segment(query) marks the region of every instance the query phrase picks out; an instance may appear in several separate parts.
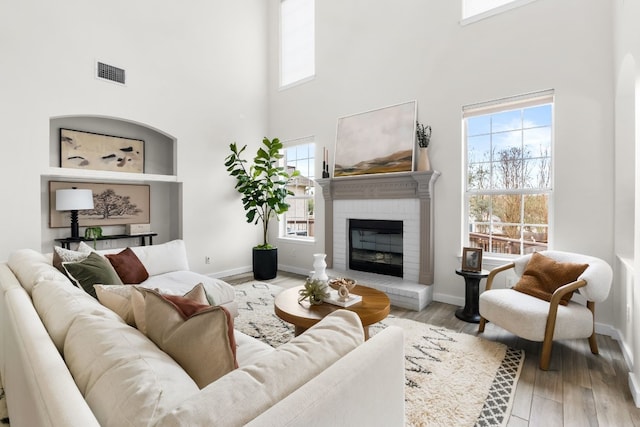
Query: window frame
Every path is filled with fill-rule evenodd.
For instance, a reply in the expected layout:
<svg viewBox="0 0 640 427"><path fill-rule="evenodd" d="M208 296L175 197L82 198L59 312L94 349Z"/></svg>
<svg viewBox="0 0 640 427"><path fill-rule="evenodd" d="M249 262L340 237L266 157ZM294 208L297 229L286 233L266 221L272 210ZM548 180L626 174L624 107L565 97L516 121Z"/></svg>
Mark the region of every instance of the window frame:
<svg viewBox="0 0 640 427"><path fill-rule="evenodd" d="M280 0L279 11L279 73L278 82L279 90L283 90L309 81L315 79L316 63L315 58L316 52L315 45L316 41L315 26L315 0ZM311 2L311 11L312 15L311 24L312 25L311 34L312 39L310 48L312 49L310 62L312 63L306 64L311 68L311 72L300 77L289 81L285 81L284 78L286 72L285 67L287 60L285 57L285 47L286 43L285 38L285 31L283 28L287 25L282 22L286 19L283 13L283 3L288 1L294 2L297 1L307 1ZM310 46L304 45L308 48Z"/></svg>
<svg viewBox="0 0 640 427"><path fill-rule="evenodd" d="M517 194L523 197L534 194L543 194L547 196L547 249L552 249L554 175L555 111L555 99L553 90L547 90L527 94L504 98L481 103L464 106L462 116L463 184L463 195L462 242L465 242L463 246L470 246L471 223L470 218L470 198L476 196L483 196L510 195ZM515 189L505 188L493 188L474 190L469 188L469 169L468 124L466 119L482 116L512 111L521 111L525 109L549 104L551 108L550 119L550 130L549 153L548 157L549 167L548 188L539 187L531 188L523 186ZM521 254L512 254L486 251L488 257L508 259L518 257L524 254L524 241L520 235L520 248ZM502 226L515 225L521 227L534 224L528 223L524 214L524 199L522 199L520 223L513 223L501 222ZM527 128L522 127L518 130L523 131ZM490 136L498 132L491 131ZM489 223L490 227L492 220L490 217ZM491 163L496 163L492 159ZM490 232L490 237L494 234Z"/></svg>
<svg viewBox="0 0 640 427"><path fill-rule="evenodd" d="M312 145L309 151L311 156L307 158L309 166L313 168L313 175L305 176L310 182L310 187L313 188L313 194L309 195L287 196L286 200L291 206L290 200L312 200L314 205L314 223L315 219L316 193L315 183L317 168L317 146L314 135L300 138L283 141L283 163L286 168L288 161L286 154L286 150L292 147L304 145ZM315 231L313 236L308 236L289 235L287 231L287 216L291 210L289 210L280 216L279 238L286 240L298 242L305 242L312 243L316 241L316 236Z"/></svg>

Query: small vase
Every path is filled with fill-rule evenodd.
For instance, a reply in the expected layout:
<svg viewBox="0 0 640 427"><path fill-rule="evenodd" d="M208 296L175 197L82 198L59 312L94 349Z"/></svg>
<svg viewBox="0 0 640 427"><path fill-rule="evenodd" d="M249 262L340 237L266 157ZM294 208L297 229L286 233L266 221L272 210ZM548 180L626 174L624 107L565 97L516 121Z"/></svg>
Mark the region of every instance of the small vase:
<svg viewBox="0 0 640 427"><path fill-rule="evenodd" d="M312 277L315 280L328 281L328 276L326 273L326 267L327 265L325 259L327 254L321 253L313 254L314 260L313 264L314 270Z"/></svg>
<svg viewBox="0 0 640 427"><path fill-rule="evenodd" d="M431 169L430 162L428 154L428 148L426 147L418 147L417 171L430 171Z"/></svg>

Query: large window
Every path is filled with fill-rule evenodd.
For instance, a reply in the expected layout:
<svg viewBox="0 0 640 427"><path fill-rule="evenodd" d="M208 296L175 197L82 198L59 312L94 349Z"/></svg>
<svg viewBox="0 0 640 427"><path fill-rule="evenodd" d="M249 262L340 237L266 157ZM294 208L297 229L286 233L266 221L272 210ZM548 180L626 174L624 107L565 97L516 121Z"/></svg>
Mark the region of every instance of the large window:
<svg viewBox="0 0 640 427"><path fill-rule="evenodd" d="M314 0L281 0L280 9L280 86L286 86L313 77L315 73L315 25Z"/></svg>
<svg viewBox="0 0 640 427"><path fill-rule="evenodd" d="M289 210L285 213L283 219L284 229L282 235L291 238L310 239L315 236L315 202L314 198L315 192L314 184L315 172L315 144L312 137L286 142L284 151L286 165L289 170L298 170L300 175L292 179L288 187L295 195L287 197L287 202L290 206Z"/></svg>
<svg viewBox="0 0 640 427"><path fill-rule="evenodd" d="M465 199L468 240L470 246L483 248L486 252L508 254L523 254L547 248L549 231L548 213L552 186L551 172L553 128L553 92L545 92L500 101L465 107L463 111L465 133L466 163L466 184Z"/></svg>

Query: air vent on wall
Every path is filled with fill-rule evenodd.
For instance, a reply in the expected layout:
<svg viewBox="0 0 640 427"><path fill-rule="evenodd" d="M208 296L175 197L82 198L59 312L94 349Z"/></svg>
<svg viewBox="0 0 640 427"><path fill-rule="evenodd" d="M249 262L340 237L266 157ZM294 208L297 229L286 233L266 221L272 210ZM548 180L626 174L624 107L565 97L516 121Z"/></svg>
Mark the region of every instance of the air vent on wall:
<svg viewBox="0 0 640 427"><path fill-rule="evenodd" d="M97 77L103 79L122 84L125 84L125 70L117 67L102 63L103 62L97 62Z"/></svg>

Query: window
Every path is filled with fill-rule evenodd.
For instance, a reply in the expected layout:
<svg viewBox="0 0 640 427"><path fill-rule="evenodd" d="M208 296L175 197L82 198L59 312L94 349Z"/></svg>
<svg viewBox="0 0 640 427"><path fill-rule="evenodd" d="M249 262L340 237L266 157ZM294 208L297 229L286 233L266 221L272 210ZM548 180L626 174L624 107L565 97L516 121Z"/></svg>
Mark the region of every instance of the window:
<svg viewBox="0 0 640 427"><path fill-rule="evenodd" d="M462 7L463 10L462 15L463 20L469 20L469 22L477 20L509 10L531 2L536 0L462 0Z"/></svg>
<svg viewBox="0 0 640 427"><path fill-rule="evenodd" d="M289 210L285 213L283 218L284 230L282 234L285 237L305 239L312 239L315 235L315 202L314 198L315 192L314 182L315 174L315 144L312 137L285 142L284 157L285 163L289 171L298 170L300 175L292 179L288 187L295 195L287 197L287 201L290 206Z"/></svg>
<svg viewBox="0 0 640 427"><path fill-rule="evenodd" d="M490 253L513 254L524 254L547 248L549 229L548 213L552 186L551 172L553 128L553 92L540 93L463 108L466 160L466 183L465 200L468 241L470 246L479 247Z"/></svg>
<svg viewBox="0 0 640 427"><path fill-rule="evenodd" d="M281 0L280 7L280 81L280 87L285 86L313 77L315 73L315 47L314 0Z"/></svg>

